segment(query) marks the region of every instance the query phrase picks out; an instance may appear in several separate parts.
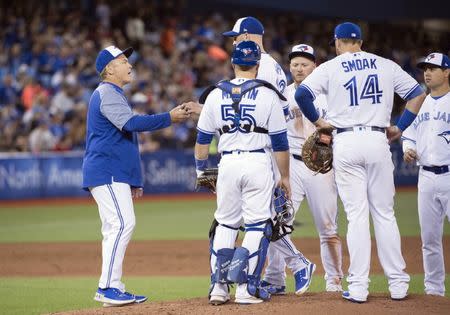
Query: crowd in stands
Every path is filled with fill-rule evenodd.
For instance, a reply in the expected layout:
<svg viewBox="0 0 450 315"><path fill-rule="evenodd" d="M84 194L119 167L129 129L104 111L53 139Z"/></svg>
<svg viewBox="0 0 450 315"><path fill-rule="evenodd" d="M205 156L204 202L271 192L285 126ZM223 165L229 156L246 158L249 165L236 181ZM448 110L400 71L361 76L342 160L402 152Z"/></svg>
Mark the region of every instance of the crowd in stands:
<svg viewBox="0 0 450 315"><path fill-rule="evenodd" d="M84 1L20 2L15 6L2 4L0 15L0 152L34 152L84 150L87 105L91 94L100 81L94 65L97 53L102 48L112 44L122 48L133 46L136 52L129 58L133 66L134 82L124 87L135 112L151 114L166 111L187 100L196 100L205 87L232 75L228 54L232 45L231 40L221 36L222 32L231 29L236 19L241 16L236 14L212 13L210 9L202 13L188 14L188 4L183 1L138 1ZM362 25L365 40L364 49L394 60L421 82L421 74L415 67L417 60L432 51L441 51L447 54L449 33L426 33L419 22L407 26L355 21ZM334 57L335 53L328 45L334 27L338 20L300 16L290 13L273 15L252 13L265 25L264 46L284 67L289 74L287 56L292 45L302 42L315 46L319 63ZM140 134L141 151L146 152L168 148L191 148L195 141L195 122L191 121L157 132Z"/></svg>

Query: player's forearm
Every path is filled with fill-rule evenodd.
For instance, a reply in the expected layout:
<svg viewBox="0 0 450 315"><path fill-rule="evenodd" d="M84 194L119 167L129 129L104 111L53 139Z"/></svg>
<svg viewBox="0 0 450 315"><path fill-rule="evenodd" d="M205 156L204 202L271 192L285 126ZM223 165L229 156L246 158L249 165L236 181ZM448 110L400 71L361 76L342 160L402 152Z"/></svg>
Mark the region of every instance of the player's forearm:
<svg viewBox="0 0 450 315"><path fill-rule="evenodd" d="M295 99L305 117L309 120L314 123L315 122L320 118L319 114L317 112L313 102L314 98L312 94L304 87L300 85L300 87L296 90L295 95Z"/></svg>
<svg viewBox="0 0 450 315"><path fill-rule="evenodd" d="M274 152L275 159L282 178L289 178L289 151L287 150L285 151L280 151Z"/></svg>
<svg viewBox="0 0 450 315"><path fill-rule="evenodd" d="M409 110L411 112L415 114L417 114L419 111L424 101L426 96L425 93L423 93L411 99L406 103L405 108Z"/></svg>
<svg viewBox="0 0 450 315"><path fill-rule="evenodd" d="M209 144L199 144L198 141L195 145L195 153L194 151L195 159L198 160L205 160L208 158L209 148Z"/></svg>
<svg viewBox="0 0 450 315"><path fill-rule="evenodd" d="M146 115L135 115L128 120L122 129L129 132L154 131L160 129L165 128L171 125L171 119L169 113L160 113L162 114Z"/></svg>

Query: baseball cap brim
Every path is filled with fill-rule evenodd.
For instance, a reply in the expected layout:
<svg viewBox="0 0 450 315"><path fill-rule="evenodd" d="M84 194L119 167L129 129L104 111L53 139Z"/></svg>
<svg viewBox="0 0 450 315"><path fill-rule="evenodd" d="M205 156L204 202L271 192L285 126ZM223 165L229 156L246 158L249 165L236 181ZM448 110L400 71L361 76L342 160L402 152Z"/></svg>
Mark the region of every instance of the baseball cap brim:
<svg viewBox="0 0 450 315"><path fill-rule="evenodd" d="M289 60L292 60L293 58L301 56L313 61L314 62L316 61L315 56L309 53L297 51L295 52L290 52L288 56Z"/></svg>
<svg viewBox="0 0 450 315"><path fill-rule="evenodd" d="M230 31L222 33L223 36L230 37L235 37L241 34L238 33L233 31Z"/></svg>
<svg viewBox="0 0 450 315"><path fill-rule="evenodd" d="M122 52L122 54L126 56L128 58L134 51L135 50L131 47L129 47L125 49Z"/></svg>
<svg viewBox="0 0 450 315"><path fill-rule="evenodd" d="M440 66L433 63L425 62L420 62L416 65L418 69L423 69L427 66L430 66L436 68L441 68Z"/></svg>

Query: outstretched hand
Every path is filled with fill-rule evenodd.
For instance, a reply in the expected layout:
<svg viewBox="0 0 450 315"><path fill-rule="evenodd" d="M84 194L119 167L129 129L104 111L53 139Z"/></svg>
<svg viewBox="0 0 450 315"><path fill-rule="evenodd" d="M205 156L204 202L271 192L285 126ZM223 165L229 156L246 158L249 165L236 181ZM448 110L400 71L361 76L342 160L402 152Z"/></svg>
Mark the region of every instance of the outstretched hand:
<svg viewBox="0 0 450 315"><path fill-rule="evenodd" d="M190 116L190 115L188 112L187 102L182 104L174 108L169 112L171 120L173 123L177 123L186 121Z"/></svg>

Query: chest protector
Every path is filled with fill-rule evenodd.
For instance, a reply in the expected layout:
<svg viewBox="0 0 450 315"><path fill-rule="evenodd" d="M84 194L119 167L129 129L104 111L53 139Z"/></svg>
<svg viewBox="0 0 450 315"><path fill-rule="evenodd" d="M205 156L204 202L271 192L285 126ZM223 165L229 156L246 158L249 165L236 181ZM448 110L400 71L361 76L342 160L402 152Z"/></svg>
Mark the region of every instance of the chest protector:
<svg viewBox="0 0 450 315"><path fill-rule="evenodd" d="M241 122L240 111L239 105L244 94L254 89L262 86L273 90L281 100L286 101L286 99L273 85L266 81L257 79L248 80L239 85L234 84L227 80L223 80L214 85L208 87L202 94L199 99L199 104L204 104L207 97L214 89L218 88L230 95L232 99L232 104L235 114L233 123L222 126L219 130L220 135L227 133L239 126L239 127L247 132L254 132L267 134L268 130L267 129L250 124Z"/></svg>

